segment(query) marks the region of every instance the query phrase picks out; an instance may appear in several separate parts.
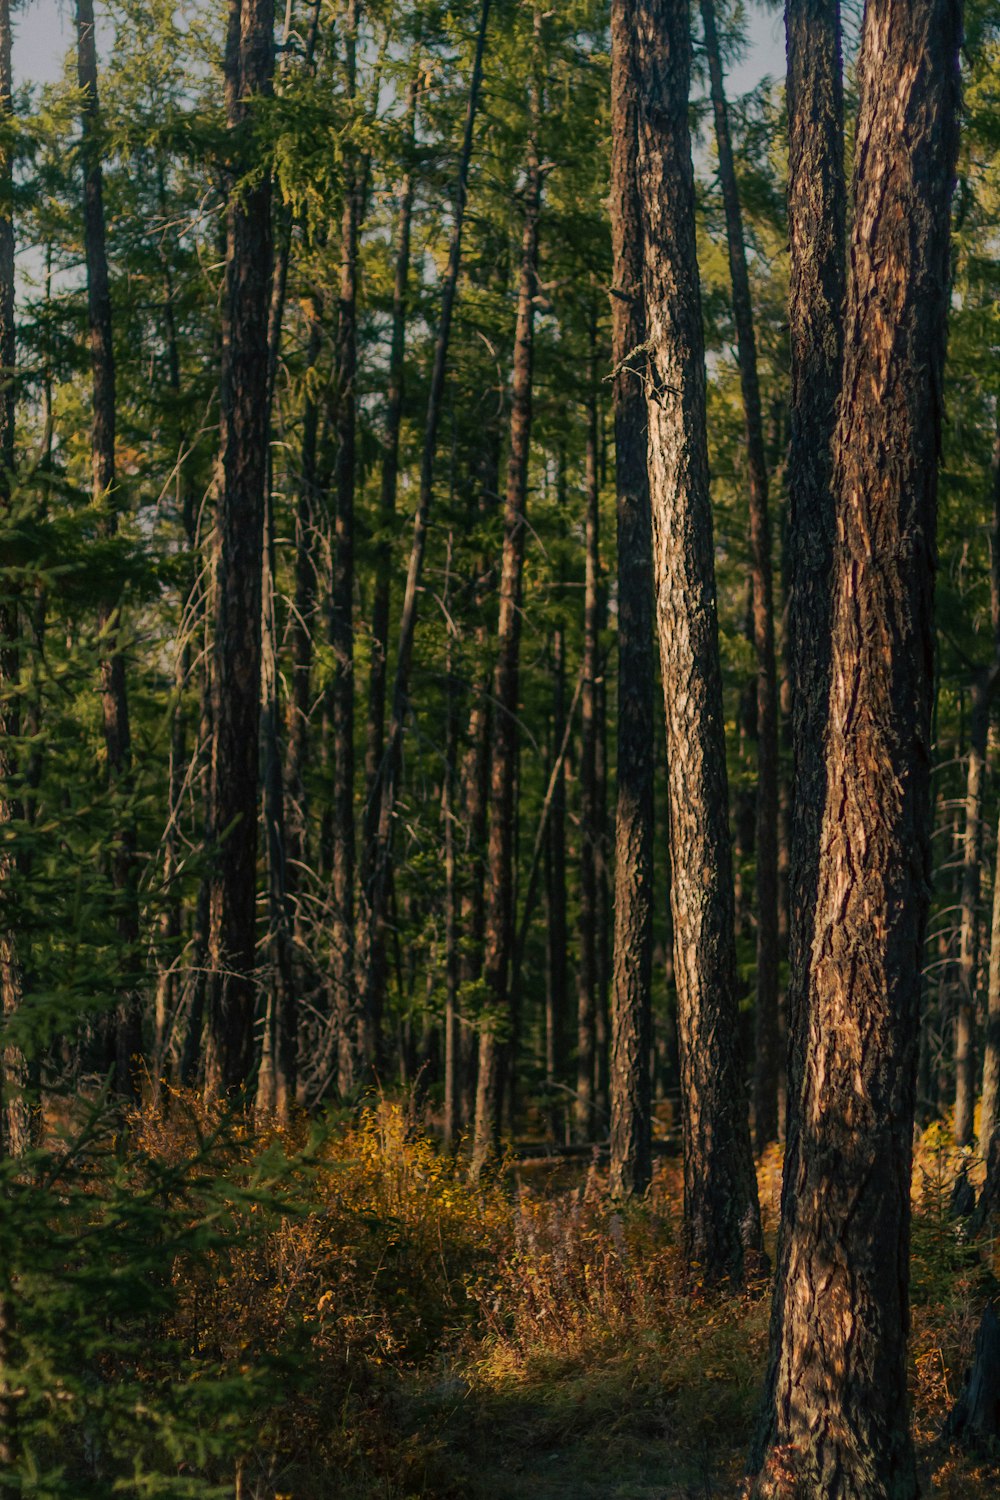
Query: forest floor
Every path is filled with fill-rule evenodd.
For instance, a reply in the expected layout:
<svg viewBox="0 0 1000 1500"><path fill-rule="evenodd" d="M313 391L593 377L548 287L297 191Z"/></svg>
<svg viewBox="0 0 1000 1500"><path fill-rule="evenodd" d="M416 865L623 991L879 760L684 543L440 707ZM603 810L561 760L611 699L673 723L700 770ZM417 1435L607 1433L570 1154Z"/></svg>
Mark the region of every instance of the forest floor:
<svg viewBox="0 0 1000 1500"><path fill-rule="evenodd" d="M621 1212L608 1202L600 1164L511 1165L478 1189L416 1129L401 1106L384 1102L360 1125L343 1124L307 1147L285 1188L285 1211L248 1220L215 1269L181 1297L175 1333L240 1361L287 1346L291 1326L300 1330L288 1376L244 1461L242 1494L272 1500L699 1500L737 1496L753 1431L766 1357L769 1289L764 1283L732 1298L690 1284L679 1255L680 1164L668 1155L658 1158L654 1186L644 1205ZM1000 1265L996 1239L970 1244L948 1206L963 1159L937 1124L919 1145L914 1178L912 1401L923 1493L951 1500L996 1495L1000 1469L941 1442L942 1423L961 1386L984 1303ZM782 1164L777 1149L760 1162L759 1181L767 1234L773 1245ZM177 1127L147 1121L145 1149L177 1150ZM260 1153L261 1137L247 1137L246 1153Z"/></svg>
<svg viewBox="0 0 1000 1500"><path fill-rule="evenodd" d="M399 1107L384 1104L363 1127L339 1135L325 1147L326 1224L297 1227L318 1253L294 1258L307 1285L326 1280L313 1347L320 1356L320 1386L339 1401L337 1431L303 1413L302 1447L270 1469L277 1492L305 1500L523 1500L688 1500L737 1494L753 1430L766 1353L770 1289L764 1284L735 1299L709 1292L685 1278L678 1251L679 1162L659 1157L654 1187L643 1207L621 1213L608 1203L600 1165L511 1166L488 1187L474 1190L407 1122ZM912 1387L914 1421L924 1491L947 1499L995 1495L1000 1471L940 1442L941 1426L963 1380L991 1274L997 1271L997 1243L970 1245L950 1211L952 1188L963 1161L940 1124L927 1132L918 1151L914 1180ZM759 1164L761 1198L769 1240L776 1228L781 1163L775 1150Z"/></svg>

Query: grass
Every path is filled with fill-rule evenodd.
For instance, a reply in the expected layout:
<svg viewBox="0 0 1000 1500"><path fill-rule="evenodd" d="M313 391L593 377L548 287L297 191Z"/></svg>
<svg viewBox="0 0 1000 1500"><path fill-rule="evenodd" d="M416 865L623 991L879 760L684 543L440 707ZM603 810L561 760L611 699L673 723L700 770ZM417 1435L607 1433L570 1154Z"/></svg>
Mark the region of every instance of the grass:
<svg viewBox="0 0 1000 1500"><path fill-rule="evenodd" d="M247 1132L240 1148L245 1162L278 1151L289 1163L269 1207L247 1200L209 1258L177 1269L170 1337L192 1355L205 1350L224 1368L243 1368L267 1357L277 1372L239 1460L238 1500L677 1500L737 1494L752 1433L766 1355L770 1292L764 1285L731 1299L689 1286L679 1254L679 1164L664 1158L647 1202L623 1212L608 1204L602 1172L591 1165L569 1186L564 1166L550 1175L512 1167L478 1188L417 1129L402 1105L383 1101L358 1124L345 1121L306 1144L305 1130ZM952 1187L964 1159L933 1126L918 1146L914 1179L912 1379L913 1416L924 1492L948 1500L995 1495L999 1471L941 1444L939 1433L968 1361L990 1277L999 1270L996 1242L970 1246L948 1211ZM146 1153L182 1156L198 1123L195 1105L140 1118L133 1137ZM781 1162L775 1151L760 1164L761 1199L770 1236L775 1230Z"/></svg>

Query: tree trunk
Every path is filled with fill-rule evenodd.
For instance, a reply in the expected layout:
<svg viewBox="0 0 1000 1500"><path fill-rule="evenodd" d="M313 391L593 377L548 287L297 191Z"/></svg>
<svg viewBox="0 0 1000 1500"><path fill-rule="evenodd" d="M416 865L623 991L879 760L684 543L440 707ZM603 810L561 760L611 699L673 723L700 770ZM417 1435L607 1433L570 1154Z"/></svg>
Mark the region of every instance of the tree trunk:
<svg viewBox="0 0 1000 1500"><path fill-rule="evenodd" d="M587 408L585 495L585 570L583 626L583 683L581 715L579 782L580 790L580 886L578 936L579 950L577 980L577 1075L574 1111L577 1140L592 1140L594 1129L599 968L598 895L600 825L597 772L599 609L600 570L599 551L599 497L597 467L597 417L592 323L591 331L590 392Z"/></svg>
<svg viewBox="0 0 1000 1500"><path fill-rule="evenodd" d="M419 598L432 498L438 433L443 399L452 318L457 290L469 173L491 0L482 0L458 171L448 262L443 283L440 321L435 342L423 446L419 493L402 611L389 726L375 794L378 811L371 870L363 884L357 960L358 986L367 1028L377 1039L384 996L384 933L391 874L391 844Z"/></svg>
<svg viewBox="0 0 1000 1500"><path fill-rule="evenodd" d="M703 331L695 236L695 200L688 113L691 48L687 6L680 0L634 0L639 126L639 183L643 209L645 292L649 358L647 398L656 609L666 713L672 903L681 1059L685 1192L685 1243L689 1261L707 1281L742 1281L747 1256L761 1249L760 1219L739 1050L731 852L707 449Z"/></svg>
<svg viewBox="0 0 1000 1500"><path fill-rule="evenodd" d="M391 533L395 524L400 442L405 386L405 361L412 212L415 180L412 158L415 139L418 86L416 75L409 84L406 133L403 148L405 166L400 191L396 238L391 337L378 516L379 537L375 555L375 577L371 621L371 646L365 767L366 802L362 858L364 863L363 884L367 879L376 854L379 773L384 752L387 664L393 563Z"/></svg>
<svg viewBox="0 0 1000 1500"><path fill-rule="evenodd" d="M997 862L994 876L986 1026L979 1140L980 1152L985 1161L989 1159L991 1146L1000 1124L1000 828L997 830Z"/></svg>
<svg viewBox="0 0 1000 1500"><path fill-rule="evenodd" d="M557 1141L561 1135L559 1124L566 1112L559 1092L565 1081L565 1036L568 1007L566 877L566 783L563 760L556 761L566 733L565 675L565 644L563 627L557 626L553 632L551 649L553 677L552 751L556 776L545 845L546 939L546 1081L549 1098L549 1121L551 1134Z"/></svg>
<svg viewBox="0 0 1000 1500"><path fill-rule="evenodd" d="M271 264L271 181L265 172L231 194L228 209L221 384L221 475L215 551L215 627L212 664L211 834L216 846L209 901L209 981L204 1092L209 1100L245 1085L250 1075L253 1052L258 751L260 722L262 559L268 436L267 388L269 295ZM273 0L230 0L226 66L226 111L234 149L233 174L251 168L240 126L247 120L248 100L271 93L274 65Z"/></svg>
<svg viewBox="0 0 1000 1500"><path fill-rule="evenodd" d="M520 277L511 387L510 449L508 460L496 662L493 688L494 720L492 742L488 860L489 880L485 929L483 974L490 1010L481 1023L472 1171L478 1175L492 1154L498 1141L503 1090L504 1032L511 1022L511 962L514 933L515 792L518 754L519 664L527 486L531 431L534 328L541 176L536 133L541 101L533 84L526 167Z"/></svg>
<svg viewBox="0 0 1000 1500"><path fill-rule="evenodd" d="M16 346L15 335L15 256L12 155L9 148L0 150L0 517L8 517L15 464ZM20 813L9 786L16 769L13 743L19 729L16 692L20 675L18 646L19 630L18 604L9 579L2 579L0 603L0 827L8 824ZM0 1061L0 1158L22 1155L31 1143L31 1106L25 1094L29 1074L22 1051L14 1045L4 1044ZM19 1010L22 998L22 979L15 931L6 927L0 931L0 1011L4 1023ZM13 115L12 82L12 39L9 0L0 0L0 122L9 129ZM4 1391L0 1386L0 1458L12 1430L13 1406L8 1407ZM0 857L0 892L9 886L15 870L15 858L6 839ZM0 1296L0 1360L4 1354L4 1317L10 1313Z"/></svg>
<svg viewBox="0 0 1000 1500"><path fill-rule="evenodd" d="M335 366L336 433L335 493L336 497L330 615L330 635L334 661L331 694L331 715L333 738L332 843L332 996L338 1048L337 1089L342 1098L354 1094L374 1061L374 1035L371 1018L359 1004L354 967L354 877L355 855L354 798L354 641L353 637L355 448L357 341L357 262L360 213L361 172L356 145L348 143L342 219L341 262ZM359 0L348 0L344 35L347 94L352 106L356 95L356 47L360 9Z"/></svg>
<svg viewBox="0 0 1000 1500"><path fill-rule="evenodd" d="M84 223L92 381L92 487L94 502L104 509L103 528L108 537L117 534L119 501L115 491L115 440L116 406L112 314L106 246L94 17L92 0L76 0L78 82L81 92L81 151L84 167ZM135 831L131 804L132 784L131 743L124 659L118 648L120 609L105 600L98 609L98 624L104 647L100 668L103 727L109 779L122 796L121 825L112 860L112 878L118 901L118 933L123 948L122 967L127 970L135 964L140 929L135 864ZM136 1097L140 1088L141 1016L138 996L129 989L118 1004L115 1025L115 1043L112 1051L115 1088L125 1096Z"/></svg>
<svg viewBox="0 0 1000 1500"><path fill-rule="evenodd" d="M754 1110L755 1141L758 1152L777 1139L780 1056L778 1025L779 940L778 935L778 702L774 636L771 537L768 509L768 482L752 308L743 227L713 0L701 0L727 235L744 413L748 472L752 593L752 635L757 673L756 920L756 964Z"/></svg>
<svg viewBox="0 0 1000 1500"><path fill-rule="evenodd" d="M911 1151L922 948L928 897L932 672L932 607L941 380L948 280L949 211L957 143L959 8L948 0L868 1L862 43L843 388L835 451L836 537L825 795L794 1178L786 1185L782 1314L772 1330L777 1374L760 1494L803 1492L840 1500L909 1500L917 1491L906 1399Z"/></svg>
<svg viewBox="0 0 1000 1500"><path fill-rule="evenodd" d="M642 220L637 188L637 100L627 0L612 0L612 167L611 218L613 253L612 296L618 559L618 702L611 1084L611 1142L610 1187L613 1196L643 1195L652 1179L650 1074L653 907L654 748L651 514L646 459L645 357L637 352L647 338L642 283Z"/></svg>
<svg viewBox="0 0 1000 1500"><path fill-rule="evenodd" d="M792 384L788 465L788 655L791 684L793 768L789 882L789 976L786 1003L787 1025L785 1154L781 1222L771 1318L771 1354L754 1456L758 1468L772 1430L788 1246L797 1168L799 1099L809 1021L807 1006L826 774L823 749L829 699L835 511L832 482L834 432L841 377L846 211L843 165L843 94L839 0L788 0L786 15L788 70L789 168L788 205L790 257L789 316Z"/></svg>
<svg viewBox="0 0 1000 1500"><path fill-rule="evenodd" d="M994 673L988 669L978 675L973 684L962 847L958 981L955 1034L955 1092L954 1139L957 1146L969 1146L973 1143L976 1082L977 979L979 963L979 901L981 886L982 833L986 775L986 758Z"/></svg>

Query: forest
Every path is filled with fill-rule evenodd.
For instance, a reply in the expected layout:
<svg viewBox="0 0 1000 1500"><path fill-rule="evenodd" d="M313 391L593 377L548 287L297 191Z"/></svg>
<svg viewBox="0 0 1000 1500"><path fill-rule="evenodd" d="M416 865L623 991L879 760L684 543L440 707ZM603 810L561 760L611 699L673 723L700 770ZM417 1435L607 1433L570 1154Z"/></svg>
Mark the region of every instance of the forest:
<svg viewBox="0 0 1000 1500"><path fill-rule="evenodd" d="M995 1496L1000 1478L1000 8L993 1L591 0L167 0L0 0L0 1494L44 1500L904 1500ZM70 45L53 77L18 76L19 36L40 11ZM783 66L747 65L761 36L783 35Z"/></svg>

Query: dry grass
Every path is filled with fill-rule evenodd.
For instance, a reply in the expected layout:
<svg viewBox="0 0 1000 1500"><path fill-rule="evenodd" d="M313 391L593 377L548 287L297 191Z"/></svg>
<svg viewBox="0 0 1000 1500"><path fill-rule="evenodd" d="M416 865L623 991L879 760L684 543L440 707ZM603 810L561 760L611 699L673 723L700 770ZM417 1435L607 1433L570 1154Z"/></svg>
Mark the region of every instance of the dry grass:
<svg viewBox="0 0 1000 1500"><path fill-rule="evenodd" d="M267 1152L299 1150L269 1208L248 1207L246 1221L181 1295L177 1335L190 1347L209 1348L233 1361L277 1357L289 1373L261 1422L258 1445L243 1460L241 1496L314 1500L589 1500L660 1500L735 1494L751 1435L766 1349L769 1298L764 1287L736 1300L710 1295L686 1284L678 1251L679 1187L677 1163L663 1161L647 1203L624 1212L609 1206L601 1173L592 1166L571 1189L513 1168L479 1189L415 1130L403 1107L383 1102L359 1124L344 1126L306 1148L305 1131L245 1133L240 1148L246 1165ZM938 1435L969 1358L996 1246L969 1246L947 1210L960 1160L940 1129L929 1131L916 1154L912 1365L914 1422L926 1489L949 1499L994 1495L998 1473L942 1447ZM187 1150L194 1113L174 1108L169 1121L147 1116L140 1129L145 1150ZM781 1157L771 1153L759 1168L765 1219L774 1232Z"/></svg>

